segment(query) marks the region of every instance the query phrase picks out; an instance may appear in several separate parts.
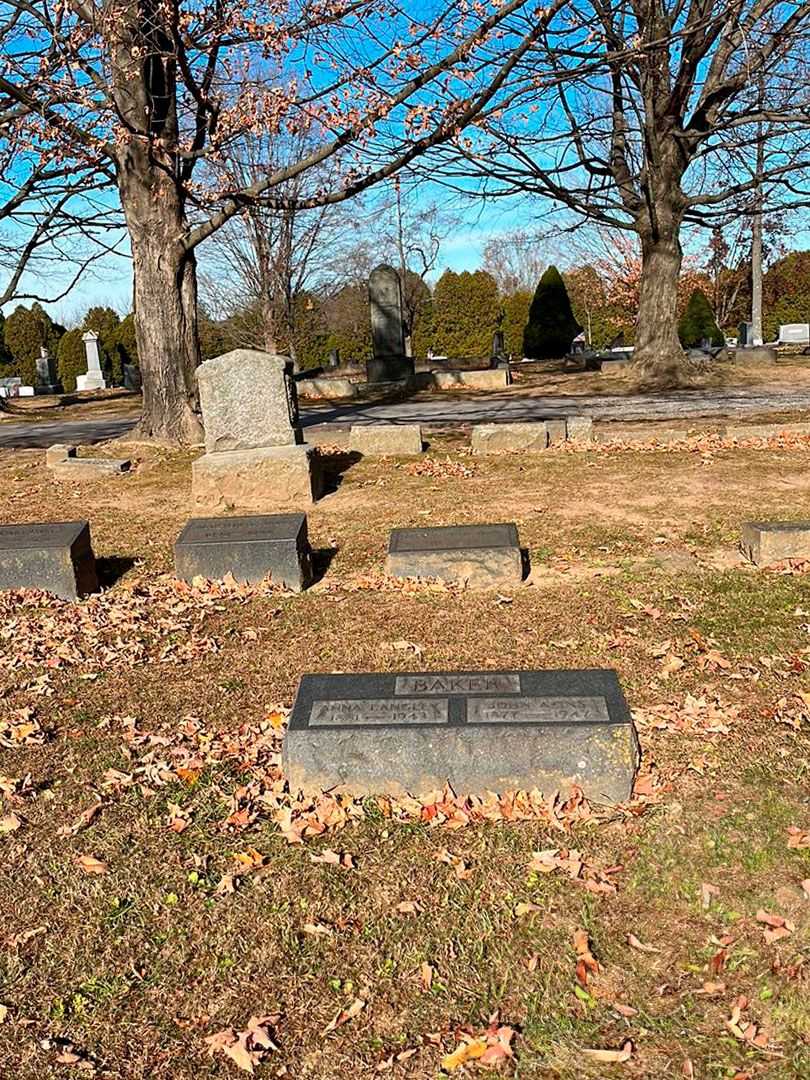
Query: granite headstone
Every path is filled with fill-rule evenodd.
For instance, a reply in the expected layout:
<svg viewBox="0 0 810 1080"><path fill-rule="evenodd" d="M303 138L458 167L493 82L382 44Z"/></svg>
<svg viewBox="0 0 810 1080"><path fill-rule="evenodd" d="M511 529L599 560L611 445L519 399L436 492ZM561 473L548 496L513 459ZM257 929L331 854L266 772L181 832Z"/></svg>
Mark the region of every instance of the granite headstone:
<svg viewBox="0 0 810 1080"><path fill-rule="evenodd" d="M97 591L98 585L94 555L92 550L89 525L85 520L72 522L38 523L0 526L0 589L38 589L53 593L66 600L75 600L79 597Z"/></svg>
<svg viewBox="0 0 810 1080"><path fill-rule="evenodd" d="M369 276L369 298L373 356L367 366L368 383L392 382L411 379L414 375L414 362L412 357L406 356L404 326L402 312L401 282L397 272L392 266L382 265L375 268Z"/></svg>
<svg viewBox="0 0 810 1080"><path fill-rule="evenodd" d="M638 743L631 717L614 670L506 671L302 676L283 748L284 772L292 790L317 791L338 788L357 794L422 794L439 789L448 781L457 794L539 789L547 795L579 786L592 799L619 802L630 797L638 761Z"/></svg>
<svg viewBox="0 0 810 1080"><path fill-rule="evenodd" d="M289 514L190 519L175 542L175 562L177 577L190 582L197 576L212 580L220 580L231 574L237 582L256 583L269 575L272 581L297 592L306 588L312 577L311 552L308 541L306 515L302 513Z"/></svg>
<svg viewBox="0 0 810 1080"><path fill-rule="evenodd" d="M388 575L401 578L432 577L451 582L464 583L474 588L516 585L522 580L523 564L516 524L508 523L397 529L391 531L386 568Z"/></svg>

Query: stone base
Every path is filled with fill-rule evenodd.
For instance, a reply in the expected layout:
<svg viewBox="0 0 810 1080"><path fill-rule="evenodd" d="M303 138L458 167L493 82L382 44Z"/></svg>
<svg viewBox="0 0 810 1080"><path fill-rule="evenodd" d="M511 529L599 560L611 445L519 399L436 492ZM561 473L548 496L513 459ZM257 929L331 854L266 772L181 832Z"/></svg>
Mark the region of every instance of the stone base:
<svg viewBox="0 0 810 1080"><path fill-rule="evenodd" d="M382 456L415 455L423 452L423 444L421 426L417 424L391 424L374 425L353 425L351 429L350 442L350 450L366 456Z"/></svg>
<svg viewBox="0 0 810 1080"><path fill-rule="evenodd" d="M212 580L221 580L230 574L238 582L256 583L269 576L272 581L298 593L308 586L312 577L311 552L308 540L306 515L302 513L220 518L195 518L188 521L175 544L175 564L177 577L191 583L196 576Z"/></svg>
<svg viewBox="0 0 810 1080"><path fill-rule="evenodd" d="M76 446L68 444L53 444L45 450L45 460L46 466L52 466L55 464L66 461L68 459L75 459L77 451Z"/></svg>
<svg viewBox="0 0 810 1080"><path fill-rule="evenodd" d="M347 378L331 378L325 377L301 379L296 384L298 396L305 399L312 400L352 399L358 396L358 386Z"/></svg>
<svg viewBox="0 0 810 1080"><path fill-rule="evenodd" d="M474 454L489 454L507 452L537 452L545 450L549 443L549 432L546 422L529 422L527 423L512 423L477 425L472 428L471 443Z"/></svg>
<svg viewBox="0 0 810 1080"><path fill-rule="evenodd" d="M406 381L413 379L415 370L413 357L395 357L373 358L367 362L367 380L369 384L385 383L389 382Z"/></svg>
<svg viewBox="0 0 810 1080"><path fill-rule="evenodd" d="M322 489L321 478L313 448L305 444L207 453L192 463L192 498L195 506L212 510L240 509L262 513L284 507L308 506L318 499Z"/></svg>
<svg viewBox="0 0 810 1080"><path fill-rule="evenodd" d="M509 386L511 381L510 373L508 369L494 369L463 371L435 371L431 373L431 384L436 388L442 390L463 388L485 390L493 390L504 389Z"/></svg>
<svg viewBox="0 0 810 1080"><path fill-rule="evenodd" d="M731 351L731 357L734 363L746 365L769 364L777 363L778 356L777 349L765 346L745 346L743 347L738 347Z"/></svg>
<svg viewBox="0 0 810 1080"><path fill-rule="evenodd" d="M105 476L120 475L126 473L130 470L131 463L129 459L83 458L68 456L49 465L54 476L59 479L68 480L88 480L97 479Z"/></svg>
<svg viewBox="0 0 810 1080"><path fill-rule="evenodd" d="M402 578L435 578L454 583L463 583L473 588L487 588L517 586L523 579L523 563L516 526L512 524L484 525L405 529L396 529L391 532L386 568L387 575Z"/></svg>
<svg viewBox="0 0 810 1080"><path fill-rule="evenodd" d="M593 421L591 417L585 416L570 416L566 418L566 432L568 441L584 444L590 444L593 440Z"/></svg>
<svg viewBox="0 0 810 1080"><path fill-rule="evenodd" d="M0 589L41 589L67 600L73 600L98 590L95 560L92 550L89 525L86 521L0 526Z"/></svg>
<svg viewBox="0 0 810 1080"><path fill-rule="evenodd" d="M567 795L576 785L595 801L620 802L630 798L640 751L630 714L613 670L327 675L303 675L283 747L283 769L292 791L312 793L336 789L359 795L387 794L420 796L441 789L448 781L458 795L535 789Z"/></svg>
<svg viewBox="0 0 810 1080"><path fill-rule="evenodd" d="M93 376L86 374L76 376L76 387L77 391L85 391L101 389L106 389L107 385L103 377Z"/></svg>
<svg viewBox="0 0 810 1080"><path fill-rule="evenodd" d="M749 522L743 524L741 532L741 549L744 555L757 566L765 567L789 560L810 560L810 522L781 522L761 523Z"/></svg>
<svg viewBox="0 0 810 1080"><path fill-rule="evenodd" d="M810 435L810 423L804 422L788 423L753 424L743 425L727 425L723 433L726 438L741 441L748 439L759 438L766 439L781 436L803 436Z"/></svg>

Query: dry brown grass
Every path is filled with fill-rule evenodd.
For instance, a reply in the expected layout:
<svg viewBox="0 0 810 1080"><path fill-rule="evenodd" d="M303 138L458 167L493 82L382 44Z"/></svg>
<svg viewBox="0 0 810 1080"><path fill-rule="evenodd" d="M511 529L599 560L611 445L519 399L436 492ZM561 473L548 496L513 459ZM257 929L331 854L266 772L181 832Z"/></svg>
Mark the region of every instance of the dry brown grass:
<svg viewBox="0 0 810 1080"><path fill-rule="evenodd" d="M308 594L224 598L200 613L198 655L161 652L190 638L183 619L146 643L147 663L127 664L125 624L110 662L78 623L70 636L85 658L63 667L12 666L24 642L1 639L0 719L32 706L49 736L43 745L0 750L0 774L14 779L0 814L17 814L21 827L0 837L0 1002L9 1012L0 1026L0 1075L27 1080L95 1074L125 1080L237 1075L229 1060L207 1056L205 1037L229 1026L243 1031L252 1015L278 1014L274 1051L256 1074L318 1080L372 1076L393 1054L418 1049L391 1068L391 1076L433 1080L460 1027L480 1032L493 1012L518 1029L506 1074L524 1078L678 1077L689 1060L698 1078L810 1075L810 1027L805 960L810 954L810 904L800 885L810 874L810 848L789 848L789 826L810 830L808 720L799 692L808 690L810 577L751 571L734 555L739 522L750 517L810 517L810 448L549 453L532 458L470 459L457 440L436 438L430 456L471 465L472 477L415 476L399 461L355 463L309 516L313 545L334 552L326 577ZM162 747L126 741L127 716L147 735L174 737L192 716L210 733L234 733L291 701L301 671L615 666L640 720L645 769L657 792L644 813L578 826L567 837L542 822L477 826L457 831L387 820L374 810L340 832L290 846L268 816L240 828L223 825L244 775L237 758L207 761L200 775L111 791L106 770L134 771ZM171 570L171 544L189 512L189 455L138 447L134 474L87 485L57 483L45 470L39 450L0 453L0 504L5 522L89 517L97 556L137 560L111 588L111 599L141 579L155 592L155 620L167 618L160 579ZM534 569L530 582L501 600L493 593L390 592L373 588L392 526L516 519ZM575 846L601 867L615 867L616 895L596 895L564 876L528 871L532 850ZM261 853L267 868L220 897L215 889L239 852ZM577 991L573 933L586 928L601 971ZM726 1024L739 997L749 999L741 1019L766 1032L764 1049L738 1038ZM755 916L761 907L789 918L796 929L769 945ZM582 1048L620 1048L629 1038L634 1053L624 1066L584 1059ZM326 847L353 853L356 870L313 863L309 855ZM87 829L60 836L99 795L105 806ZM367 1003L359 1015L324 1036L329 1021L358 997ZM106 874L88 875L75 861L84 854L105 862ZM435 856L444 847L465 861L468 877ZM180 834L166 827L179 806L191 824ZM710 967L729 939L722 972ZM416 915L396 911L408 900L419 901ZM421 655L393 647L396 641L412 641ZM657 952L628 946L628 933ZM332 933L308 934L306 924L326 926ZM701 901L704 882L719 890Z"/></svg>

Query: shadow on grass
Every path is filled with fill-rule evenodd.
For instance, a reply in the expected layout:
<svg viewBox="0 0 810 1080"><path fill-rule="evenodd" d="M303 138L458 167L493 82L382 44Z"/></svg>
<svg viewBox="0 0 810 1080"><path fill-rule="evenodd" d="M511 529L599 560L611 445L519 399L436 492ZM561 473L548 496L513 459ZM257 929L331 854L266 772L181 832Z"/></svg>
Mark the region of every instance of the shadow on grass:
<svg viewBox="0 0 810 1080"><path fill-rule="evenodd" d="M333 559L337 553L337 548L328 547L313 549L311 555L312 575L310 585L314 585L323 579L328 571Z"/></svg>
<svg viewBox="0 0 810 1080"><path fill-rule="evenodd" d="M103 556L96 559L96 568L99 584L102 589L108 589L118 582L137 562L134 558L127 556Z"/></svg>
<svg viewBox="0 0 810 1080"><path fill-rule="evenodd" d="M322 471L322 496L332 494L338 490L342 481L344 473L355 464L361 460L362 455L355 451L320 454L320 467Z"/></svg>

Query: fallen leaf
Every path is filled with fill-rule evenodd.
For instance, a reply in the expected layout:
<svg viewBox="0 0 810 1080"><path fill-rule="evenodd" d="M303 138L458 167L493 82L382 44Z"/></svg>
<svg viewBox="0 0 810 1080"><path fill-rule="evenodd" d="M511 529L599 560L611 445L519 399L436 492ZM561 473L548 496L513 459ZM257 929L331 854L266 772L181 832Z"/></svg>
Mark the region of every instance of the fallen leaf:
<svg viewBox="0 0 810 1080"><path fill-rule="evenodd" d="M356 997L347 1009L339 1011L333 1019L321 1033L324 1036L335 1030L340 1026L359 1015L366 1005L365 1001Z"/></svg>
<svg viewBox="0 0 810 1080"><path fill-rule="evenodd" d="M627 935L627 943L633 948L639 951L647 953L659 953L660 951L657 947L643 943L634 935L631 933Z"/></svg>
<svg viewBox="0 0 810 1080"><path fill-rule="evenodd" d="M76 857L76 862L80 869L89 874L101 875L106 873L108 868L106 863L98 859L91 855L81 855Z"/></svg>
<svg viewBox="0 0 810 1080"><path fill-rule="evenodd" d="M416 915L420 913L424 910L423 905L417 900L407 900L399 903L395 909L398 913L412 915Z"/></svg>
<svg viewBox="0 0 810 1080"><path fill-rule="evenodd" d="M22 819L15 813L13 812L1 818L0 819L0 835L10 833L18 830L22 825Z"/></svg>
<svg viewBox="0 0 810 1080"><path fill-rule="evenodd" d="M432 985L434 971L433 967L425 962L423 962L420 967L420 980L423 991L428 992Z"/></svg>
<svg viewBox="0 0 810 1080"><path fill-rule="evenodd" d="M622 1063L628 1061L632 1054L632 1042L626 1041L621 1050L591 1049L581 1049L580 1054L590 1060L605 1064L612 1063Z"/></svg>
<svg viewBox="0 0 810 1080"><path fill-rule="evenodd" d="M457 1049L442 1059L442 1071L451 1072L460 1067L469 1061L482 1058L487 1049L486 1039L480 1038L471 1041L462 1043Z"/></svg>

